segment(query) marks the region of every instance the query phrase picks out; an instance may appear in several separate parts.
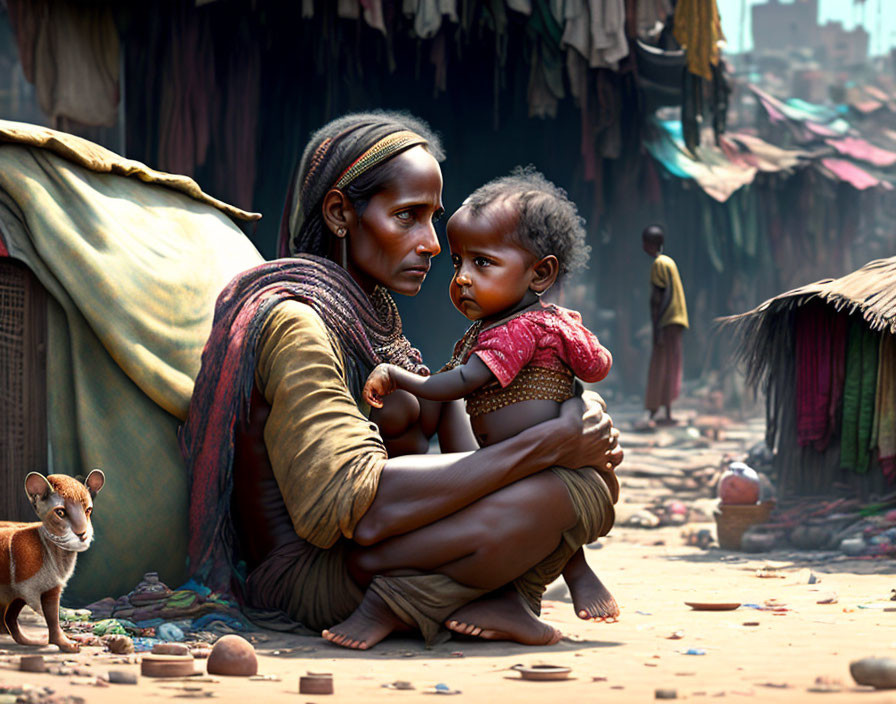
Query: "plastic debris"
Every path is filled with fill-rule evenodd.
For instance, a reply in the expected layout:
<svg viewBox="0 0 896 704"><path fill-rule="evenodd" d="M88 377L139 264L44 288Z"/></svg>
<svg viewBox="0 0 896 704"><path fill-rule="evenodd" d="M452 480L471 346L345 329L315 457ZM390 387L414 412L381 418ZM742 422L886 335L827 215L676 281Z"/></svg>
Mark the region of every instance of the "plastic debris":
<svg viewBox="0 0 896 704"><path fill-rule="evenodd" d="M184 640L185 636L184 632L177 626L172 623L165 622L159 625L156 629L156 634L159 639L166 641L174 641L179 642Z"/></svg>

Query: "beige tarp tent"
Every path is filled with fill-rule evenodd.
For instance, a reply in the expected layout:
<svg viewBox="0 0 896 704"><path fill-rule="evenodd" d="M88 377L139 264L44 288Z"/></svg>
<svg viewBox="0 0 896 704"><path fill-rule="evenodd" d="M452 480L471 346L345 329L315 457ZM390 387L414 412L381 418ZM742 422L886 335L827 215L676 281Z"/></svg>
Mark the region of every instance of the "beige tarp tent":
<svg viewBox="0 0 896 704"><path fill-rule="evenodd" d="M83 475L96 466L105 471L108 483L96 501L94 546L80 558L68 591L69 600L83 601L128 592L146 571L157 570L163 580L178 585L185 575L188 483L175 438L178 425L185 415L218 293L236 273L264 260L231 218L251 220L259 218L206 196L190 178L157 172L79 138L39 127L0 120L0 236L11 257L25 262L49 292L47 384L48 394L49 468L21 467L22 476L34 469Z"/></svg>

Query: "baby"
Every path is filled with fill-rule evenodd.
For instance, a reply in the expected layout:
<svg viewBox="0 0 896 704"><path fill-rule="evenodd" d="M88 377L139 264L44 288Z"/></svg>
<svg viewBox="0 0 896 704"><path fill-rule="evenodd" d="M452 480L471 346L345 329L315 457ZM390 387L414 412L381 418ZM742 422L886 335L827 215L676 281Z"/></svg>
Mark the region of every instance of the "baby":
<svg viewBox="0 0 896 704"><path fill-rule="evenodd" d="M371 372L363 391L366 402L384 412L383 397L400 390L434 402L465 398L472 428L480 446L492 445L538 423L559 416L560 404L574 395L576 377L589 383L604 379L613 363L610 353L583 324L579 313L542 302L541 297L561 277L585 264L589 253L582 220L564 192L530 167L495 180L476 190L450 219L446 230L454 268L450 291L453 304L474 323L455 347L453 359L439 372L426 378L393 365L381 364ZM579 617L589 619L607 616L593 597L600 584L579 548L562 571Z"/></svg>

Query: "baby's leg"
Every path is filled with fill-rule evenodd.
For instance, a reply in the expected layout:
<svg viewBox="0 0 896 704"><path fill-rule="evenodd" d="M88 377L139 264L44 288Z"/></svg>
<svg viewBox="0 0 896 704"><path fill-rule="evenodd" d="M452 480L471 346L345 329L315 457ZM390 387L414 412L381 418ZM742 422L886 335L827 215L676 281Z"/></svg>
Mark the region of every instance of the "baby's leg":
<svg viewBox="0 0 896 704"><path fill-rule="evenodd" d="M420 402L414 395L399 389L386 397L382 409L371 409L370 420L376 423L383 438L389 456L394 457L409 454L426 454L429 448L429 437L432 433L427 434L424 430Z"/></svg>
<svg viewBox="0 0 896 704"><path fill-rule="evenodd" d="M582 548L579 548L568 561L562 573L571 595L576 613L582 620L615 620L619 614L619 607L612 595L588 565Z"/></svg>

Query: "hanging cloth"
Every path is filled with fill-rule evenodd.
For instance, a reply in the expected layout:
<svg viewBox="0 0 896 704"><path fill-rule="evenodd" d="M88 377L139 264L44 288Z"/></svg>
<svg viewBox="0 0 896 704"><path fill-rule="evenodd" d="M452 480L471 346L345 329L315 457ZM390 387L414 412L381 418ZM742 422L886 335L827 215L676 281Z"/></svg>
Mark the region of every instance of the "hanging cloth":
<svg viewBox="0 0 896 704"><path fill-rule="evenodd" d="M809 304L798 309L795 322L797 428L798 444L803 447L811 445L820 451L826 448L831 437L832 421L831 410L835 408L842 393L844 354L846 335L846 316L839 314L828 306L821 304Z"/></svg>
<svg viewBox="0 0 896 704"><path fill-rule="evenodd" d="M896 334L883 334L880 341L876 407L874 421L880 465L884 474L891 482L896 481Z"/></svg>
<svg viewBox="0 0 896 704"><path fill-rule="evenodd" d="M871 454L878 367L879 334L870 330L861 318L851 318L847 341L845 375L843 397L843 410L840 466L863 474L868 471Z"/></svg>
<svg viewBox="0 0 896 704"><path fill-rule="evenodd" d="M119 38L110 5L72 3L65 0L8 0L9 16L14 29L25 76L34 84L40 107L58 129L66 120L93 126L115 126L118 116L119 92Z"/></svg>
<svg viewBox="0 0 896 704"><path fill-rule="evenodd" d="M688 71L709 81L713 78L711 67L719 63L718 41L724 40L716 0L678 0L674 17L674 37L687 53Z"/></svg>

